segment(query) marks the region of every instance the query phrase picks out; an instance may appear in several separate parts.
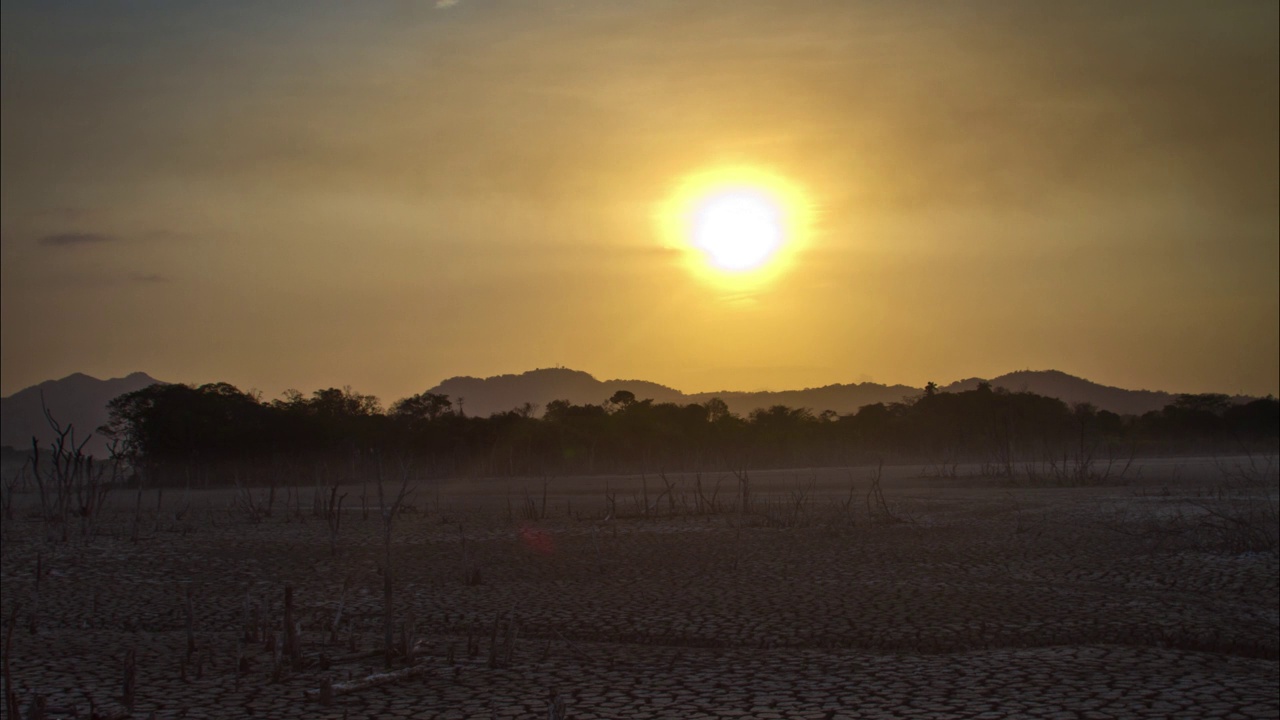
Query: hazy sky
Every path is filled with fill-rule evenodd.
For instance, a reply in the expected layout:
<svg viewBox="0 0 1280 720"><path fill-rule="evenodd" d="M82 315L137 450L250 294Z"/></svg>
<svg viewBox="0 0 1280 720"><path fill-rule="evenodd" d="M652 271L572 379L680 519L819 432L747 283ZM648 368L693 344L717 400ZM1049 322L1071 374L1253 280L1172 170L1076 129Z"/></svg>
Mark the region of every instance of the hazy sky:
<svg viewBox="0 0 1280 720"><path fill-rule="evenodd" d="M1113 385L1182 391L1280 393L1280 13L1277 2L901 2L712 0L377 2L4 2L2 22L2 393L77 371L108 378L140 370L170 381L226 381L267 392L348 385L390 401L459 374L480 376L562 365L607 378L644 378L687 390L786 388L869 380L915 384L1051 367ZM660 232L660 209L686 178L730 166L780 176L802 193L813 222L770 282L713 282L691 269L686 250Z"/></svg>

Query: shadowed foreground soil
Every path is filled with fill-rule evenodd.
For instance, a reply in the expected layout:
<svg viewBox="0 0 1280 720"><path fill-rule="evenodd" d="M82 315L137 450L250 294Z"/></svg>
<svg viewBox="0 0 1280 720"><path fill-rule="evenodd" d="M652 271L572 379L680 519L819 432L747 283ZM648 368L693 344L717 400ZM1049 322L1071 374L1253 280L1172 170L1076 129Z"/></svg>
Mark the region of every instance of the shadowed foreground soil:
<svg viewBox="0 0 1280 720"><path fill-rule="evenodd" d="M419 648L412 676L320 702L303 691L387 670L381 654L383 620L381 518L358 510L360 486L351 487L334 557L325 518L314 515L310 488L296 504L281 491L269 515L254 519L234 491L182 494L144 495L140 538L133 542L133 497L122 497L91 542L46 543L38 517L6 521L3 555L3 611L14 620L11 677L25 709L38 694L54 716L120 715L125 656L133 650L137 668L133 718L289 717L544 718L558 696L566 718L1177 717L1263 718L1280 716L1278 566L1275 554L1234 549L1208 519L1204 488L1149 479L1122 487L1036 489L960 479L884 483L885 505L873 501L866 477L855 479L853 494L802 482L763 488L743 513L730 478L720 488L714 513L684 479L668 493L611 479L612 505L598 483L549 484L544 512L541 481L496 485L489 494L418 488L394 523L395 637ZM284 586L292 586L301 646L295 668L281 648ZM194 650L188 655L185 600L190 591Z"/></svg>

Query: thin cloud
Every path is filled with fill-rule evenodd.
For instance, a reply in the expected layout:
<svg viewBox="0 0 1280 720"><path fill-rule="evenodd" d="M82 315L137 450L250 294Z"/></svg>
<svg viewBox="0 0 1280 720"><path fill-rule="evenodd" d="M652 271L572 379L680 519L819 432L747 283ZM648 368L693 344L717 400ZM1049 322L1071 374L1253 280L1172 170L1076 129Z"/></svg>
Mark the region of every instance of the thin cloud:
<svg viewBox="0 0 1280 720"><path fill-rule="evenodd" d="M184 242L192 240L196 237L194 234L182 231L178 231L163 229L158 229L144 233L139 236L139 240L162 242Z"/></svg>
<svg viewBox="0 0 1280 720"><path fill-rule="evenodd" d="M43 236L37 240L37 244L47 247L76 247L94 245L118 241L118 237L112 235L100 233L56 233Z"/></svg>
<svg viewBox="0 0 1280 720"><path fill-rule="evenodd" d="M131 280L136 283L151 284L168 282L169 278L163 275L156 273L145 273L147 274L137 273L131 276Z"/></svg>
<svg viewBox="0 0 1280 720"><path fill-rule="evenodd" d="M459 0L436 0L434 7L438 10L450 8L458 4Z"/></svg>

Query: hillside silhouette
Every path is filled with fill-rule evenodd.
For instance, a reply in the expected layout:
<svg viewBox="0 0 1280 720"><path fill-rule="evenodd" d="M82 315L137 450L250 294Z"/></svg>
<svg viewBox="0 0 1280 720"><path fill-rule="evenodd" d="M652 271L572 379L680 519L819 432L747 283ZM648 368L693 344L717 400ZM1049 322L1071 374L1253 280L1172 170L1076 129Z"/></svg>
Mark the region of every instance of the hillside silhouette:
<svg viewBox="0 0 1280 720"><path fill-rule="evenodd" d="M957 381L940 389L944 392L959 392L976 389L983 381L995 388L1002 387L1012 392L1030 392L1062 400L1070 405L1083 402L1122 415L1138 415L1164 407L1176 399L1176 395L1168 392L1144 390L1132 390L1098 384L1057 370L1033 371L1026 370L1008 373L991 379L973 378Z"/></svg>
<svg viewBox="0 0 1280 720"><path fill-rule="evenodd" d="M113 398L161 382L143 372L135 372L124 377L103 380L81 373L75 373L61 379L46 381L0 399L0 444L20 449L29 449L33 435L44 445L53 439L54 435L43 413L41 400L60 424L74 426L77 439L83 439L108 420L107 405ZM107 455L107 440L95 433L85 447L85 452L100 457Z"/></svg>
<svg viewBox="0 0 1280 720"><path fill-rule="evenodd" d="M563 368L548 368L528 371L520 374L507 374L484 378L460 376L447 379L426 392L447 395L457 401L461 398L461 409L469 415L484 416L506 411L526 403L533 403L539 411L552 401L567 400L575 404L598 403L620 390L630 391L638 397L649 398L657 402L693 402L682 392L653 382L638 380L598 380L587 372Z"/></svg>
<svg viewBox="0 0 1280 720"><path fill-rule="evenodd" d="M486 416L531 402L540 409L555 400L567 400L575 404L599 403L621 389L631 392L638 398L649 398L656 402L702 403L716 396L724 401L731 412L744 415L754 410L779 405L808 408L816 412L830 410L840 414L853 413L865 405L896 402L924 393L923 387L873 383L833 384L822 387L780 391L730 391L687 393L656 383L639 380L599 380L586 372L562 368L550 368L484 378L464 376L447 379L426 392L463 399L463 408L468 415ZM1162 408L1174 400L1174 393L1143 390L1130 390L1103 385L1056 370L1013 372L988 379L972 378L957 381L939 389L946 393L976 389L982 382L1014 392L1026 391L1060 399L1069 404L1089 403L1100 409L1124 415L1137 415Z"/></svg>
<svg viewBox="0 0 1280 720"><path fill-rule="evenodd" d="M533 415L541 415L552 402L565 401L572 405L597 405L621 391L658 404L704 404L716 397L725 403L728 412L745 417L757 410L781 406L821 413L852 414L869 405L897 403L922 396L926 389L903 385L885 385L871 382L833 385L795 390L750 392L725 390L714 392L685 393L667 386L644 380L598 379L587 372L565 368L547 368L483 378L464 376L449 378L425 392L449 399L450 411L472 417L484 417L528 406ZM161 382L141 371L124 377L102 380L80 373L32 386L0 400L0 417L3 421L0 444L20 449L28 448L33 435L46 445L53 436L41 408L41 398L62 425L74 425L79 439L108 421L107 405L113 398ZM1099 410L1134 416L1159 410L1175 401L1178 396L1167 392L1125 389L1103 385L1059 371L1017 371L989 379L969 378L936 389L944 394L971 391L986 383L995 389L1030 393L1058 399L1070 406L1086 402ZM85 450L100 457L107 453L107 440L96 433Z"/></svg>

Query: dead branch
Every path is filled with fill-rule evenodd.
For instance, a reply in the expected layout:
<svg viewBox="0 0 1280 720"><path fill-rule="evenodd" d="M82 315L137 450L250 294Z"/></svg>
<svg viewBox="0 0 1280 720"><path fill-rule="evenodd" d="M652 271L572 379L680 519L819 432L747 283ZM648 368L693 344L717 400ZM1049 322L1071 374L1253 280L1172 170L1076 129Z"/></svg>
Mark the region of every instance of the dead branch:
<svg viewBox="0 0 1280 720"><path fill-rule="evenodd" d="M330 692L332 697L340 696L414 677L427 671L430 666L422 665L403 668L395 671L375 674L359 679L346 682L334 683L330 686ZM310 700L321 700L323 688L304 690L304 696Z"/></svg>

